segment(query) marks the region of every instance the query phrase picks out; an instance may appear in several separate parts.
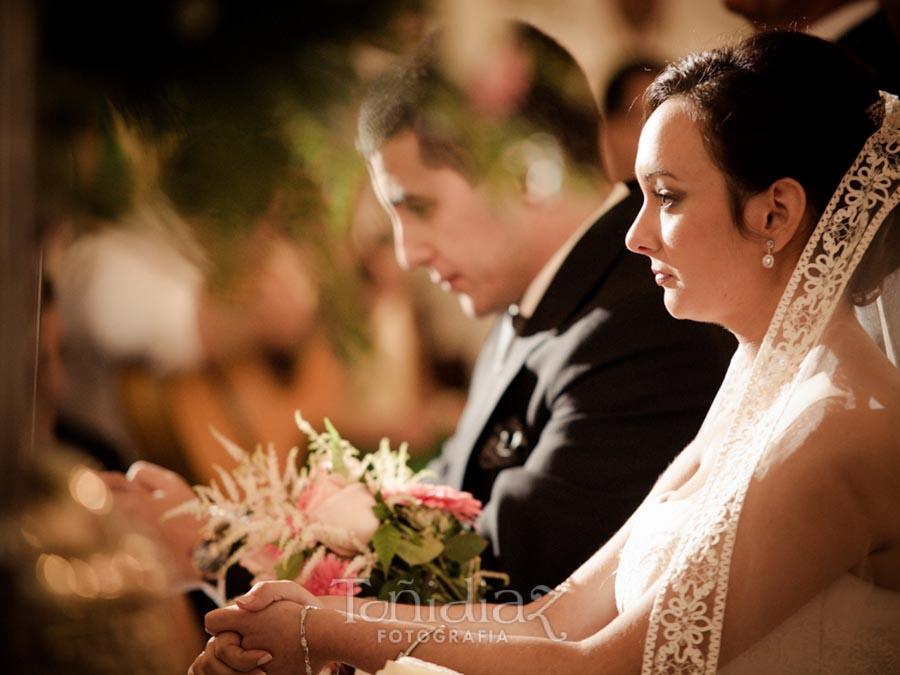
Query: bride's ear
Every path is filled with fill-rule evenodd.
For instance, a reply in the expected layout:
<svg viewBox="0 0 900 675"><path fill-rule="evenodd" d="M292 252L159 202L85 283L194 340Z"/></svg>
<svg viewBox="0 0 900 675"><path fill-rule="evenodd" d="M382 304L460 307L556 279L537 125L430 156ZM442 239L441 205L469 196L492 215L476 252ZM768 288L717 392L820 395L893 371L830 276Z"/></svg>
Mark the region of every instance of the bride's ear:
<svg viewBox="0 0 900 675"><path fill-rule="evenodd" d="M771 253L778 253L805 232L804 224L806 220L807 200L805 189L798 181L792 178L783 178L776 181L767 189L751 197L745 207L745 223L748 230L764 240L771 240L775 243Z"/></svg>

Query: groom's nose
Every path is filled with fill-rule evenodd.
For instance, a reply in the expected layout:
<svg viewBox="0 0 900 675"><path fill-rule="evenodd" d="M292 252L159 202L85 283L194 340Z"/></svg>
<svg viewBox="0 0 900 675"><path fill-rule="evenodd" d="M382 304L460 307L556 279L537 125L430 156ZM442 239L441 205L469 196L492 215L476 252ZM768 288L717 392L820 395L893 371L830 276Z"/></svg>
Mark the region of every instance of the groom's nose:
<svg viewBox="0 0 900 675"><path fill-rule="evenodd" d="M405 271L430 264L434 257L435 251L425 232L420 228L399 222L394 224L394 241L395 255L398 263Z"/></svg>

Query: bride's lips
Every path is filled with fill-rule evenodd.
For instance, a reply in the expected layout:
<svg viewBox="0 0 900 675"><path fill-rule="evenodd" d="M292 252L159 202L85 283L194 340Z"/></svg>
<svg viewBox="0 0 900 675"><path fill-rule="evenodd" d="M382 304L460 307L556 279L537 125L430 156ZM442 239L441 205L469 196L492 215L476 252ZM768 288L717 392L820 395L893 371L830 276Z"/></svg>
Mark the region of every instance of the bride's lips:
<svg viewBox="0 0 900 675"><path fill-rule="evenodd" d="M652 273L654 274L655 282L660 286L664 286L668 281L673 279L675 276L661 269L657 268L651 268Z"/></svg>

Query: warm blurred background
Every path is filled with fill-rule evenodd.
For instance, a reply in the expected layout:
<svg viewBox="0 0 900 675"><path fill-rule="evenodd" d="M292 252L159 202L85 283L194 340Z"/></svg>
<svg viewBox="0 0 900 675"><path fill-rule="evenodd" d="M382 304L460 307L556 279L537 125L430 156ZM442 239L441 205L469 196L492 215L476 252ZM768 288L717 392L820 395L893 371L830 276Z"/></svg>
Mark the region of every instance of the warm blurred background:
<svg viewBox="0 0 900 675"><path fill-rule="evenodd" d="M609 114L608 132L647 82L629 79L686 52L715 45L748 29L717 0L366 0L327 0L301 3L176 0L101 1L5 0L0 4L0 46L2 61L0 196L0 309L0 403L2 527L0 534L0 600L11 661L28 673L181 673L204 642L181 599L165 595L164 569L148 538L110 510L105 489L83 467L123 470L136 459L150 459L201 483L210 479L213 465L230 461L209 432L211 425L247 449L270 441L282 452L304 441L292 418L297 408L317 427L326 416L360 449L374 448L381 437L408 442L418 463L432 455L456 424L486 322L469 318L422 273L402 272L393 257L391 228L368 185L366 170L355 150L355 106L366 83L438 24L463 26L454 48L461 73L474 72L500 17L530 20L572 50L587 71L600 107Z"/></svg>

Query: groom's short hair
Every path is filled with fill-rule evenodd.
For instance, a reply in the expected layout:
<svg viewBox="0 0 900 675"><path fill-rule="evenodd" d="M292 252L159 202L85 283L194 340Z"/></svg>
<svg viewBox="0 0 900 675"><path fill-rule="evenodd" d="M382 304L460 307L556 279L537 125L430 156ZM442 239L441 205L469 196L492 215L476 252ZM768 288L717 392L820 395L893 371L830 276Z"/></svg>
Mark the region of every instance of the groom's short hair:
<svg viewBox="0 0 900 675"><path fill-rule="evenodd" d="M447 76L443 57L446 34L438 31L424 41L412 55L387 71L372 84L361 106L358 122L358 148L367 161L391 138L405 131L412 131L418 139L424 163L454 169L474 183L481 179L511 140L546 133L555 139L570 168L599 172L601 167L597 142L598 111L585 74L570 53L554 40L528 24L510 22L515 42L530 61L530 81L511 114L499 118L479 110L468 94Z"/></svg>

